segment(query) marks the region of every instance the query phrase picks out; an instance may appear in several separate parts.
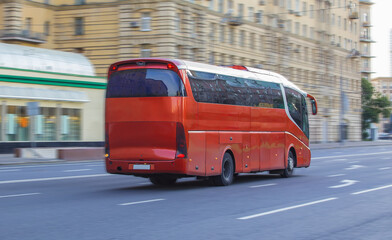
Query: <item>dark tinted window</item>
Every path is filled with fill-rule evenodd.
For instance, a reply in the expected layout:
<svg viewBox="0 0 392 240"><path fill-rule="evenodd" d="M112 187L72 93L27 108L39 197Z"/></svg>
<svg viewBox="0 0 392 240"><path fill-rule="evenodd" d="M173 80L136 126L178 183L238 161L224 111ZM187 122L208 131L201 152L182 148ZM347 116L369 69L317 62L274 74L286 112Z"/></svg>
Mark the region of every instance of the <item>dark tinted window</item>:
<svg viewBox="0 0 392 240"><path fill-rule="evenodd" d="M213 103L259 107L278 108L284 108L283 98L280 86L280 84L235 77L210 73L194 71L191 71L188 76L190 80L192 90L195 100L199 102Z"/></svg>
<svg viewBox="0 0 392 240"><path fill-rule="evenodd" d="M302 114L301 97L302 95L298 92L294 90L289 88L285 88L285 92L287 100L288 108L290 114L292 118L301 129L302 129Z"/></svg>
<svg viewBox="0 0 392 240"><path fill-rule="evenodd" d="M279 84L270 82L251 80L247 80L246 83L248 86L250 91L249 96L250 106L260 107L275 108L284 108L283 95Z"/></svg>
<svg viewBox="0 0 392 240"><path fill-rule="evenodd" d="M301 94L302 106L302 129L306 136L309 138L309 131L308 114L306 100L304 96L302 95Z"/></svg>
<svg viewBox="0 0 392 240"><path fill-rule="evenodd" d="M180 77L174 71L162 69L133 69L131 70L118 71L112 74L109 79L107 89L106 97L109 98L132 97L146 97L179 96L186 96L185 91Z"/></svg>

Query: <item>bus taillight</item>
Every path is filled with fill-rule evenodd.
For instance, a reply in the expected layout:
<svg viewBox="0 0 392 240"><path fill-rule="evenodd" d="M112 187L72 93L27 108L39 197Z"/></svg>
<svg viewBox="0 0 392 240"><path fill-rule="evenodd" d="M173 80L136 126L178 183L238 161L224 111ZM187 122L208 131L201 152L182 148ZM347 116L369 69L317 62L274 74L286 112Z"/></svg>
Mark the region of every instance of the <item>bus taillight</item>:
<svg viewBox="0 0 392 240"><path fill-rule="evenodd" d="M187 147L186 143L185 132L184 127L182 123L177 122L176 127L176 142L177 146L176 157L179 158L185 158L187 155Z"/></svg>

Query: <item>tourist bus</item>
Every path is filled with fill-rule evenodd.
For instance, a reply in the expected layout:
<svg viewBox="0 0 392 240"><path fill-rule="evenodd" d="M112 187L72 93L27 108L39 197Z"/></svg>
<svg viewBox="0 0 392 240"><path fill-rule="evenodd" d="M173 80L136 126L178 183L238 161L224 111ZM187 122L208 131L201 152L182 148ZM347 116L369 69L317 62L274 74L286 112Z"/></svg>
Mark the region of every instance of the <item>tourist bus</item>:
<svg viewBox="0 0 392 240"><path fill-rule="evenodd" d="M317 106L315 98L301 90L292 83L279 74L259 69L241 66L217 66L181 60L150 58L141 58L117 62L111 65L108 72L105 112L105 156L107 173L125 174L149 178L152 183L158 185L174 184L178 178L192 176L210 179L214 185L228 185L232 183L235 176L240 173L252 173L265 171L287 177L293 174L294 168L308 167L310 163L309 133L308 114L306 98L310 99L312 113L317 114Z"/></svg>

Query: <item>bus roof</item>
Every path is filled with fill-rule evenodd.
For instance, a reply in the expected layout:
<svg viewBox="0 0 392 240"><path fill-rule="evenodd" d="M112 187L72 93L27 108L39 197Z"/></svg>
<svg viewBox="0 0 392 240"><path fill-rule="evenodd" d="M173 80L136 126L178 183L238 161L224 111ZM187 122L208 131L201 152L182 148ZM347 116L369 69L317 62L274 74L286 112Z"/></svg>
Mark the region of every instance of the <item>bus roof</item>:
<svg viewBox="0 0 392 240"><path fill-rule="evenodd" d="M136 59L131 59L122 61L115 64L123 64L129 61L144 61L153 60L157 61L170 62L176 65L178 69L182 69L189 70L215 73L216 74L227 75L240 78L247 78L255 80L259 80L277 83L282 84L283 86L291 88L298 91L306 97L307 93L298 87L283 76L277 73L269 71L256 68L248 67L244 67L248 70L241 70L235 69L228 67L223 66L219 66L208 64L190 61L178 59L156 58L140 58Z"/></svg>

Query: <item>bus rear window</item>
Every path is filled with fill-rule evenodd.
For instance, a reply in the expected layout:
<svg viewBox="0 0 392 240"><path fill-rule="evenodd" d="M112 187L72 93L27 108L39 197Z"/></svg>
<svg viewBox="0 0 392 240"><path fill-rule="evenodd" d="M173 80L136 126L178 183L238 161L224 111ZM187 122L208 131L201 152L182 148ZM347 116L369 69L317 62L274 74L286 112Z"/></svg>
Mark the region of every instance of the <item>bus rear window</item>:
<svg viewBox="0 0 392 240"><path fill-rule="evenodd" d="M112 74L109 78L106 95L107 98L143 97L166 97L185 96L185 90L181 80L177 73L173 71L164 69L133 69L129 70L119 71Z"/></svg>

